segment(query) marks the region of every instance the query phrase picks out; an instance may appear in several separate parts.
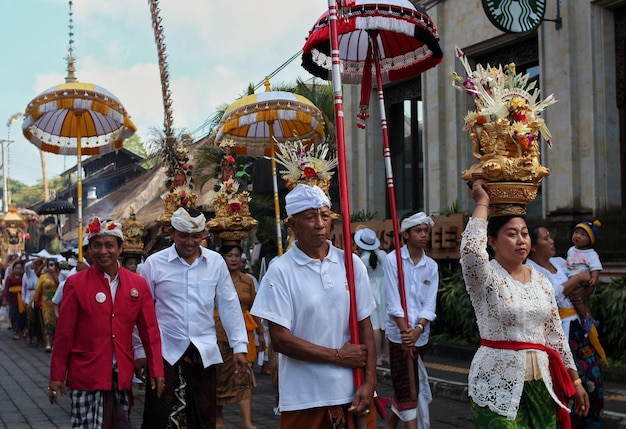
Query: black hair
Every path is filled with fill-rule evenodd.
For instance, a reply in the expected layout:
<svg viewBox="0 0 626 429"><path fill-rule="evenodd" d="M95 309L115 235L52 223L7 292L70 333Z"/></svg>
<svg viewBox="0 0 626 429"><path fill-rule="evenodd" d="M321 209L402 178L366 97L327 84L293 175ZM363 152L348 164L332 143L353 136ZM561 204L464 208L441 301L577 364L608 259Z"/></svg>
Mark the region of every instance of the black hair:
<svg viewBox="0 0 626 429"><path fill-rule="evenodd" d="M543 227L544 226L540 225L536 224L537 225L528 226L528 230L529 236L531 239L531 246L535 245L537 240L539 237L539 229Z"/></svg>
<svg viewBox="0 0 626 429"><path fill-rule="evenodd" d="M505 216L500 216L490 217L488 221L487 232L488 237L496 238L498 233L504 225L512 219L517 218L522 218L525 222L525 217L521 215L507 215Z"/></svg>
<svg viewBox="0 0 626 429"><path fill-rule="evenodd" d="M189 215L193 218L195 218L201 215L202 213L201 211L195 208L189 207L184 207L184 211L185 209Z"/></svg>
<svg viewBox="0 0 626 429"><path fill-rule="evenodd" d="M122 257L122 265L125 265L131 259L136 259L138 263L142 260L141 259L140 255L134 254L127 254Z"/></svg>
<svg viewBox="0 0 626 429"><path fill-rule="evenodd" d="M375 251L371 251L370 253L369 260L369 264L372 269L375 270L378 264L378 257Z"/></svg>
<svg viewBox="0 0 626 429"><path fill-rule="evenodd" d="M17 259L17 260L13 262L12 267L13 271L17 265L23 266L22 267L23 269L24 265L24 261L20 259Z"/></svg>
<svg viewBox="0 0 626 429"><path fill-rule="evenodd" d="M494 216L489 218L487 228L487 236L495 239L500 231L504 225L508 223L512 219L519 218L526 221L525 217L521 215L507 215L503 216ZM487 246L487 250L490 257L494 257L495 253L489 244Z"/></svg>
<svg viewBox="0 0 626 429"><path fill-rule="evenodd" d="M218 249L218 253L223 256L225 255L235 248L240 250L240 253L243 254L243 249L240 245L236 244L226 244L228 245L223 245Z"/></svg>

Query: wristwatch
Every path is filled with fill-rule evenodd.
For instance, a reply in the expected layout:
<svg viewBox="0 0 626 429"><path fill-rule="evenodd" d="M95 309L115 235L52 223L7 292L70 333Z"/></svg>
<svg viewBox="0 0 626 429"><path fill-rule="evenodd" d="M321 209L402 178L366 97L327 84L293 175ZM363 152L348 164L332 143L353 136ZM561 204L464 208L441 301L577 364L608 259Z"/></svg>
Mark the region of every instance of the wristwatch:
<svg viewBox="0 0 626 429"><path fill-rule="evenodd" d="M421 331L423 333L425 329L424 325L422 323L418 323L417 325L417 329L418 327Z"/></svg>

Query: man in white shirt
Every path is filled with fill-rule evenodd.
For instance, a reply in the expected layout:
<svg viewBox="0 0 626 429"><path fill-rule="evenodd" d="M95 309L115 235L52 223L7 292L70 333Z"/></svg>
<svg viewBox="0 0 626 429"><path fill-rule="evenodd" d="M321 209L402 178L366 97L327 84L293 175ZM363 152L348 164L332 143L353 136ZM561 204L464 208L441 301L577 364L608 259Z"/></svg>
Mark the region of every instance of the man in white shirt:
<svg viewBox="0 0 626 429"><path fill-rule="evenodd" d="M338 427L342 424L354 425L355 415L367 420L367 428L376 428L375 413L369 413L373 407L373 395L376 384L376 351L371 323L369 317L375 306L366 269L359 257L347 252L353 258L358 322L361 344L351 344L349 324L350 301L345 268L344 251L333 246L329 239L332 228L330 201L319 187L299 184L286 197L287 223L297 239L283 256L273 261L263 278L251 313L269 321L270 336L274 348L279 354L279 406L282 429L302 428L315 429ZM363 368L363 385L354 387L353 371Z"/></svg>
<svg viewBox="0 0 626 429"><path fill-rule="evenodd" d="M215 365L223 362L217 343L214 318L214 311L218 309L234 355L235 374L245 375L247 368L247 333L238 297L224 259L217 253L200 246L207 234L205 216L196 209L186 209L181 207L173 214L169 232L174 244L148 257L145 262L141 273L152 289L161 333L165 373L165 390L160 398L150 391L146 392L143 429L156 429L170 427L215 428L216 394ZM144 362L138 361L139 371Z"/></svg>
<svg viewBox="0 0 626 429"><path fill-rule="evenodd" d="M430 330L430 324L436 317L436 300L439 282L438 266L436 262L425 254L425 249L430 239L430 231L434 224L433 220L423 212L406 214L401 222L400 229L402 236L406 243L400 250L402 265L408 321L407 325L399 291L397 259L395 250L388 255L384 263L385 286L387 321L385 330L389 343L392 382L394 389L394 400L391 407L392 411L385 429L396 429L399 420L403 421L407 429L430 429L429 407L432 397L427 374L420 355L428 342ZM409 362L413 364L413 368L418 394L417 400L412 397L409 387ZM407 354L412 358L407 360Z"/></svg>
<svg viewBox="0 0 626 429"><path fill-rule="evenodd" d="M81 262L71 258L70 263L73 267L63 278L59 277L59 285L52 299L56 316L58 317L60 312L60 307L63 296L65 284L69 277L81 271L90 267L93 261L89 252L89 241L88 237L84 237L83 242L83 254L84 258Z"/></svg>

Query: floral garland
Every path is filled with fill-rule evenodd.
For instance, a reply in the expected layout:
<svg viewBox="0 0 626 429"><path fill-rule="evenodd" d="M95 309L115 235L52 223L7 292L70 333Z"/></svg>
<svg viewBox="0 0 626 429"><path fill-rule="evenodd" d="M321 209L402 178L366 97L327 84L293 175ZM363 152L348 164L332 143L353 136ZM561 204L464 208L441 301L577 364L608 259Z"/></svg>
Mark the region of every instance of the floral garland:
<svg viewBox="0 0 626 429"><path fill-rule="evenodd" d="M472 70L468 59L460 48L456 47L456 54L464 67L467 74L466 80L453 71L453 86L473 96L477 110L468 112L465 118L464 131L469 130L473 127L481 127L486 124L508 121L508 130L509 134L522 150L526 150L537 136L532 132L532 128L537 128L545 137L547 143L551 148L551 135L543 119L538 116L545 108L557 102L557 98L552 94L542 100L538 100L539 92L535 81L528 83L528 74L516 74L515 62L496 68L489 65L485 68L480 65L476 65L476 70Z"/></svg>
<svg viewBox="0 0 626 429"><path fill-rule="evenodd" d="M190 186L183 185L176 187L169 191L161 195L162 200L168 205L172 204L177 207L189 207L187 208L195 207L196 194L193 193Z"/></svg>
<svg viewBox="0 0 626 429"><path fill-rule="evenodd" d="M276 160L287 169L279 172L287 183L288 190L294 188L297 184L302 183L312 185L317 185L327 191L331 178L334 173L332 170L337 167L337 158L326 159L329 153L329 148L327 143L315 145L306 142L302 140L294 140L296 141L282 143L276 142L278 150L276 154Z"/></svg>
<svg viewBox="0 0 626 429"><path fill-rule="evenodd" d="M91 234L99 234L103 229L106 231L112 231L120 227L120 224L113 221L108 221L103 225L101 221L98 217L95 217L90 220L84 232L88 235Z"/></svg>

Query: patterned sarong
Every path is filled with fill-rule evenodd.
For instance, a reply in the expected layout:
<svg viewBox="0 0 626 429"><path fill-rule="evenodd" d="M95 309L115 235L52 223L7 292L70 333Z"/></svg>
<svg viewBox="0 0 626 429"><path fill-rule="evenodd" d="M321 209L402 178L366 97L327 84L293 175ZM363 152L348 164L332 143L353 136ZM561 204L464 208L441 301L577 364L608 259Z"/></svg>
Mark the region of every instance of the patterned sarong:
<svg viewBox="0 0 626 429"><path fill-rule="evenodd" d="M114 370L112 381L113 379L112 391L104 391L100 390L94 391L70 390L69 395L71 402L71 420L72 428L107 429L133 429L129 419L130 411L130 404L128 391L118 391L117 374Z"/></svg>
<svg viewBox="0 0 626 429"><path fill-rule="evenodd" d="M414 369L416 392L419 395L419 373L417 357L419 355L416 348L414 352L415 359L408 360L400 344L389 341L389 348L391 375L394 394L393 401L393 405L397 410L401 411L417 408L417 398L411 398L408 371L408 363L412 362Z"/></svg>
<svg viewBox="0 0 626 429"><path fill-rule="evenodd" d="M169 429L173 428L206 429L215 429L216 399L216 373L214 365L204 368L198 352L192 344L180 360L173 366L164 360L165 384L163 395L159 399L151 388L146 390L142 429Z"/></svg>
<svg viewBox="0 0 626 429"><path fill-rule="evenodd" d="M280 429L304 428L309 429L356 429L355 415L347 411L348 405L343 406L324 407L293 411L281 412L281 418ZM369 415L360 418L366 418L366 429L376 429L376 415L375 408L372 401Z"/></svg>

